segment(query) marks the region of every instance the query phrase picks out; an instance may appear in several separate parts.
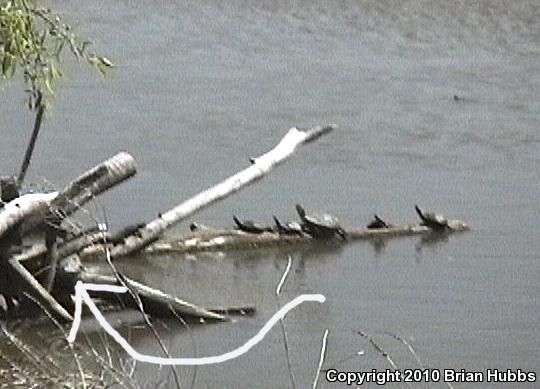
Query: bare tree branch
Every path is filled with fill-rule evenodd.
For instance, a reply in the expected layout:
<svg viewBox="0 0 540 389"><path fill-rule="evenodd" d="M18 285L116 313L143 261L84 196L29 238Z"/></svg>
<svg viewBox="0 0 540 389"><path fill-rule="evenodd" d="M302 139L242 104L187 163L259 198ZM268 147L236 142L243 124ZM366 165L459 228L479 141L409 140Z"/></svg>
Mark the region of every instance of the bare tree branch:
<svg viewBox="0 0 540 389"><path fill-rule="evenodd" d="M323 127L316 127L303 131L293 128L284 136L277 146L265 154L252 160L252 165L246 169L226 179L220 183L200 193L163 214L157 219L149 223L139 231L139 236L131 235L124 244L116 246L110 251L113 258L126 255L140 250L155 240L168 228L205 207L213 203L229 196L255 181L261 178L279 164L291 156L301 144L310 142L335 129L335 124Z"/></svg>

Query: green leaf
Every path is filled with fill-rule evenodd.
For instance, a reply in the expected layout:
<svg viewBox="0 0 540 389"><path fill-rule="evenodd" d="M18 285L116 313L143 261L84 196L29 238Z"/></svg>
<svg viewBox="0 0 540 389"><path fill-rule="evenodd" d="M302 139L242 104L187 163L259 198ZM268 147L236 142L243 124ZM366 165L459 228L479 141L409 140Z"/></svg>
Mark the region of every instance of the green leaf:
<svg viewBox="0 0 540 389"><path fill-rule="evenodd" d="M104 57L99 57L100 62L106 67L110 68L114 68L115 66L108 58Z"/></svg>
<svg viewBox="0 0 540 389"><path fill-rule="evenodd" d="M29 108L35 108L37 95L45 98L54 94L55 81L62 77L62 72L57 67L61 62L61 56L67 44L76 59L81 57L94 69L103 76L109 69L114 67L114 63L106 57L86 52L87 45L91 45L90 41L79 38L61 16L39 4L41 0L0 0L0 80L13 77L17 71L21 69L21 75L28 91L28 100Z"/></svg>
<svg viewBox="0 0 540 389"><path fill-rule="evenodd" d="M60 55L63 49L64 45L64 41L60 41L56 49L55 56L58 62L60 59Z"/></svg>

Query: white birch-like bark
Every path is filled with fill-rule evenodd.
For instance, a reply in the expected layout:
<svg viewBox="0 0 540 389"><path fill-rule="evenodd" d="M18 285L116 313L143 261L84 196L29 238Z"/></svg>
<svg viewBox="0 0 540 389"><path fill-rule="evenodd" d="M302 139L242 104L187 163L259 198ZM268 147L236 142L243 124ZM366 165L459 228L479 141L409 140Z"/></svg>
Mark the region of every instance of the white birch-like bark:
<svg viewBox="0 0 540 389"><path fill-rule="evenodd" d="M259 157L254 159L252 165L240 172L226 179L220 183L200 193L163 214L158 218L150 222L143 228L139 230L140 237L133 235L127 238L124 244L116 246L111 250L111 257L124 256L140 250L158 238L166 229L179 222L201 209L234 193L264 176L276 166L291 156L300 145L313 141L336 128L335 124L323 127L316 127L306 130L300 130L296 128L292 128L273 149Z"/></svg>

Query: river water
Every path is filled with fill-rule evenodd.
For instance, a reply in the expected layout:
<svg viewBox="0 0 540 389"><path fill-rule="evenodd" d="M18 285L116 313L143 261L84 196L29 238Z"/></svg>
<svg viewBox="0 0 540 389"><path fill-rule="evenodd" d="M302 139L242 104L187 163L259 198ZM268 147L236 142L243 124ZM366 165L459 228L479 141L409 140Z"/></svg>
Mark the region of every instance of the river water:
<svg viewBox="0 0 540 389"><path fill-rule="evenodd" d="M303 203L307 209L332 212L347 226L364 226L375 211L395 223L415 222L414 203L469 222L473 230L436 242L407 238L375 244L355 243L337 249L323 246L307 250L257 251L186 257L168 256L120 263L129 275L206 306L256 304L257 315L224 324L193 326L190 337L180 324L173 322L163 334L173 356L212 355L232 350L256 333L278 307L300 293L322 293L328 298L326 304L306 303L284 319L290 365L297 387L311 387L318 362L323 332L329 330L325 367L347 372L393 369L386 358L359 331L367 333L400 368L420 366L400 337L413 346L424 367L484 372L488 369L540 371L540 261L538 231L540 180L538 155L540 144L540 5L534 0L461 2L423 1L205 1L57 2L83 35L94 38L95 48L115 62L117 69L105 80L70 66L40 136L27 181L59 187L84 170L123 149L133 154L139 164L137 176L101 199L112 228L150 218L248 165L248 158L269 151L290 127L337 123L340 129L308 146L260 182L196 215L193 220L215 225L231 225L233 214L270 223L272 214L293 219L295 202ZM197 368L194 388L265 388L292 387L282 330L275 328L264 341L244 356L224 364ZM3 174L17 170L32 124L16 85L2 87L0 166ZM170 370L141 364L136 374L142 385L173 387ZM154 338L142 331L133 345L146 354L160 354ZM454 383L453 387L532 387L537 384ZM293 267L278 298L275 289L291 255ZM184 387L190 385L195 369L188 367L178 369ZM448 387L441 383L417 383L413 387ZM323 373L319 387L347 387L327 382ZM175 231L187 231L186 222Z"/></svg>

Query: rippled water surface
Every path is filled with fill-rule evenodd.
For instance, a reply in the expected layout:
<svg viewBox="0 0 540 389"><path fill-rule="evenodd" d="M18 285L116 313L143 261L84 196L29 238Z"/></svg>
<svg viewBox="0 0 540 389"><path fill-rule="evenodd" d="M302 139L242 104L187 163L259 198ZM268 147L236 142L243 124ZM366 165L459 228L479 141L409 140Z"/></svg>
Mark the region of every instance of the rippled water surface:
<svg viewBox="0 0 540 389"><path fill-rule="evenodd" d="M425 366L484 371L489 368L533 370L540 366L540 273L538 227L540 180L538 154L540 143L540 7L536 1L439 2L435 1L245 1L223 2L89 2L59 2L82 34L94 37L96 47L118 65L114 74L103 81L92 75L69 71L40 136L28 180L60 186L83 170L123 149L133 153L139 164L138 176L102 198L113 227L149 218L248 165L248 157L269 150L290 127L337 123L341 129L305 148L261 182L198 214L194 219L216 225L230 225L232 213L270 223L272 214L294 218L294 203L336 214L346 226L363 226L375 211L395 223L413 223L415 203L471 223L472 231L437 242L406 238L376 244L356 243L339 248L317 247L308 250L245 252L189 257L158 257L142 261L122 261L123 270L135 277L205 306L255 304L258 315L225 324L195 326L192 333L198 349L180 325L172 324L165 336L174 356L207 355L228 351L251 337L280 305L302 292L325 293L326 304L305 304L284 320L292 370L297 387L312 386L324 330L330 329L325 368L360 371L391 368L386 359L358 331L368 332L401 368L418 366L407 347L387 332L409 341ZM271 388L291 386L282 333L278 327L251 353L225 364L198 368L194 387ZM17 170L32 123L22 104L24 97L13 85L1 90L1 174ZM140 365L140 382L153 385L170 370ZM138 336L134 346L147 353L160 354L152 336ZM293 268L278 300L274 291L291 254ZM182 384L189 387L194 368L179 368ZM321 377L320 387L343 387ZM515 383L503 387L534 387ZM417 387L447 387L441 383ZM457 383L454 387L474 387Z"/></svg>

